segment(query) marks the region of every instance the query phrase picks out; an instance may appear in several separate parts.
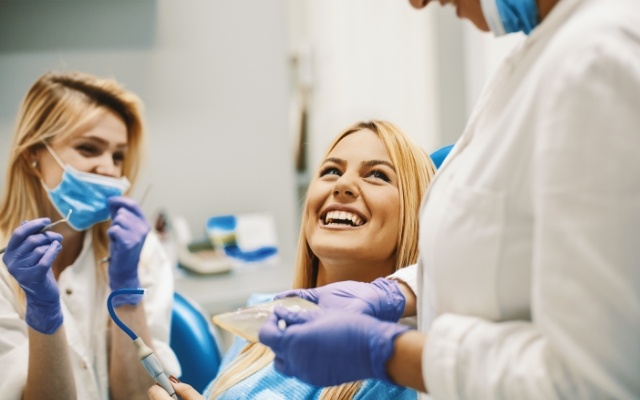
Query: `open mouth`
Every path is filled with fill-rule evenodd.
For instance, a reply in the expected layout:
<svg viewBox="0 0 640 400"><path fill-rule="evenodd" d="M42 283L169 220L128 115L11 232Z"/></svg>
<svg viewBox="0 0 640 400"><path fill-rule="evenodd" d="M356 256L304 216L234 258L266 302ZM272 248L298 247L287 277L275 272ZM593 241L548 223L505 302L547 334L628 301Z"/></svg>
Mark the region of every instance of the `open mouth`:
<svg viewBox="0 0 640 400"><path fill-rule="evenodd" d="M331 226L329 225L339 226L351 226L356 227L364 225L367 222L363 218L351 212L347 211L328 211L321 219L325 226Z"/></svg>

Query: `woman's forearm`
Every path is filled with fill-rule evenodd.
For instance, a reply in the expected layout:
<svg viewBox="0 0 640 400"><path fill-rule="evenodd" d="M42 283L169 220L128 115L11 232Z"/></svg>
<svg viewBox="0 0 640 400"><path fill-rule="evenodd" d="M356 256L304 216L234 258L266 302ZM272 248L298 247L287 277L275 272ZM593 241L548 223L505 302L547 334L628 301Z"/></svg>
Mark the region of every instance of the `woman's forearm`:
<svg viewBox="0 0 640 400"><path fill-rule="evenodd" d="M427 387L423 380L422 367L422 353L427 340L426 335L414 330L410 330L396 337L394 344L394 352L387 364L387 372L392 379L397 385L402 386L410 387L422 392L427 392Z"/></svg>
<svg viewBox="0 0 640 400"><path fill-rule="evenodd" d="M111 340L109 376L109 382L111 398L115 400L147 399L147 390L154 382L142 365L137 354L137 348L130 337L123 332L117 325L111 324ZM118 307L116 311L120 320L130 328L137 336L141 338L148 347L153 348L152 339L147 325L143 302L136 305L125 305Z"/></svg>
<svg viewBox="0 0 640 400"><path fill-rule="evenodd" d="M62 400L67 399L76 399L75 383L69 354L69 350L64 326L60 326L54 334L44 334L28 327L29 345L29 360L28 375L23 400L42 399Z"/></svg>
<svg viewBox="0 0 640 400"><path fill-rule="evenodd" d="M400 290L405 298L405 307L404 311L402 315L403 318L408 317L412 317L417 315L416 298L415 293L411 289L408 284L402 281L398 281Z"/></svg>

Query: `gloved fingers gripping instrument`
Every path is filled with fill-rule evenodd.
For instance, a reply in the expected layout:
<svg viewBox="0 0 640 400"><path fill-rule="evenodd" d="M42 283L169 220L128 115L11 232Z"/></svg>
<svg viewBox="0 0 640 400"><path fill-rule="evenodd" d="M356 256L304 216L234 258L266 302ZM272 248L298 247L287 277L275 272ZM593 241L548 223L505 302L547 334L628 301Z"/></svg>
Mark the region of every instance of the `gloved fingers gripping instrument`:
<svg viewBox="0 0 640 400"><path fill-rule="evenodd" d="M54 227L57 225L68 221L72 213L72 210L69 210L67 216L64 218L57 221L51 223L45 226L38 231L38 233L41 233L49 231ZM1 248L0 249L0 254L3 254L7 249L6 245L5 247Z"/></svg>
<svg viewBox="0 0 640 400"><path fill-rule="evenodd" d="M143 295L147 290L140 288L123 288L112 291L107 300L107 305L109 313L115 324L123 330L133 341L137 348L137 353L140 360L148 374L163 388L169 393L171 397L177 400L178 398L169 380L167 375L164 371L162 364L150 348L129 328L119 319L113 307L112 300L115 296L122 295Z"/></svg>

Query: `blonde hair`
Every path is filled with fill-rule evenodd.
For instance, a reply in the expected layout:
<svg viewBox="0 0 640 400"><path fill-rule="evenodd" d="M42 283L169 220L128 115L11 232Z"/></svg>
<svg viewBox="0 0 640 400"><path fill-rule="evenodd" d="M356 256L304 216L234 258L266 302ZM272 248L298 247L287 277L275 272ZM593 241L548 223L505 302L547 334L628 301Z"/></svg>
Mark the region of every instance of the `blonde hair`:
<svg viewBox="0 0 640 400"><path fill-rule="evenodd" d="M353 124L338 135L326 152L324 159L342 139L351 134L364 129L370 130L378 136L385 146L397 173L400 198L400 228L398 234L395 262L395 270L416 263L418 255L418 213L422 197L435 173L435 168L428 154L395 125L385 121L375 120ZM273 352L267 347L259 343L251 343L246 346L232 363L218 375L210 399L213 399L228 389L272 362L274 358ZM306 238L304 227L306 223L308 202L305 202L302 218L295 265L293 288L315 288L318 271L318 259L313 253ZM351 399L360 389L362 382L358 381L325 388L321 394L321 399Z"/></svg>
<svg viewBox="0 0 640 400"><path fill-rule="evenodd" d="M91 75L76 72L62 73L49 72L43 75L32 85L22 102L19 110L11 147L5 185L0 205L0 244L6 245L13 231L22 221L38 218L49 214L53 208L40 181L40 177L31 165L30 155L47 143L63 140L91 126L97 118L107 112L112 112L120 117L127 127L128 139L128 154L134 155L124 158L123 173L134 185L140 167L145 138L145 131L142 116L142 103L136 95L126 90L114 80L97 78ZM108 254L108 240L106 232L109 222L103 222L91 228L96 262ZM24 293L17 283L8 273L4 264L0 271L11 283L14 291L24 305Z"/></svg>

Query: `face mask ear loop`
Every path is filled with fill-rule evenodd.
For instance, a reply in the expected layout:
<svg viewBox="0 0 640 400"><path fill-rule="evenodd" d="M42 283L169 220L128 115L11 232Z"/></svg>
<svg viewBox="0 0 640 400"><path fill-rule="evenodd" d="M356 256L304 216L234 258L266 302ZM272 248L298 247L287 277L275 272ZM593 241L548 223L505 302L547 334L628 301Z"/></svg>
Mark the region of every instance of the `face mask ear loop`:
<svg viewBox="0 0 640 400"><path fill-rule="evenodd" d="M62 169L64 170L66 169L65 165L55 152L52 149L49 145L49 144L45 142L44 145L47 149L51 155Z"/></svg>
<svg viewBox="0 0 640 400"><path fill-rule="evenodd" d="M63 171L66 169L63 162L61 160L48 144L49 143L43 142L44 145L49 152L50 154L62 169ZM45 190L46 191L48 191L52 189L48 188L43 179L41 175L39 175L39 178L42 185Z"/></svg>

